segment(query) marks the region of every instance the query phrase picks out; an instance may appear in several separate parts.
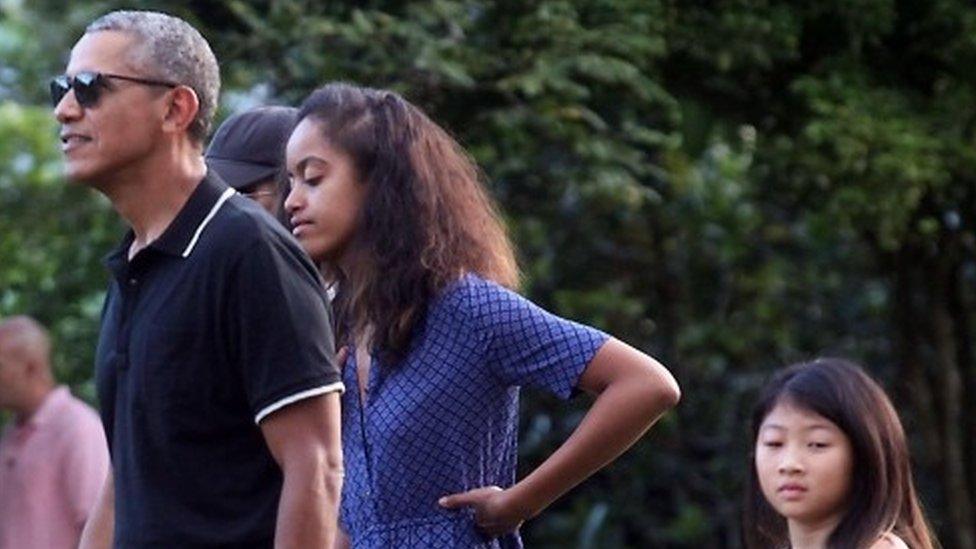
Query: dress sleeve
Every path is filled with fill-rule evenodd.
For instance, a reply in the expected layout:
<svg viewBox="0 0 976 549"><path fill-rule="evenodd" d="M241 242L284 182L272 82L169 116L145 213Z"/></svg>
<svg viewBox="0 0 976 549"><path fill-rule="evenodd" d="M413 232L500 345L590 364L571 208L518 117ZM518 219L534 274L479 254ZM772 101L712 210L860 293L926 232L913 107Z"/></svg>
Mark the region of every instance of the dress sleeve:
<svg viewBox="0 0 976 549"><path fill-rule="evenodd" d="M246 395L256 423L279 409L304 399L331 392L344 390L335 357L329 307L322 287L312 268L297 251L277 242L259 241L251 247L239 264L231 295L234 345Z"/></svg>
<svg viewBox="0 0 976 549"><path fill-rule="evenodd" d="M519 386L523 385L548 392L564 399L571 397L583 371L609 336L599 330L557 316L544 310L520 295L492 283L487 282L474 296L480 327L487 341L486 363L505 385Z"/></svg>

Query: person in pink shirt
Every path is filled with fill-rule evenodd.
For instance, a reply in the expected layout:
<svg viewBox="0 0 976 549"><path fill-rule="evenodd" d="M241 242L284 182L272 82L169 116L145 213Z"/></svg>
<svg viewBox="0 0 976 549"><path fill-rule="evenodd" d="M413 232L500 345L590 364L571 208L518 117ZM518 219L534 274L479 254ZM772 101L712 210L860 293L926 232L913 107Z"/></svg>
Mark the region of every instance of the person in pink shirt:
<svg viewBox="0 0 976 549"><path fill-rule="evenodd" d="M108 472L108 455L104 432L96 412L72 395L67 387L56 385L50 369L50 340L45 330L35 320L20 316L0 322L0 408L13 413L14 418L0 436L0 549L56 549L77 547L82 529Z"/></svg>

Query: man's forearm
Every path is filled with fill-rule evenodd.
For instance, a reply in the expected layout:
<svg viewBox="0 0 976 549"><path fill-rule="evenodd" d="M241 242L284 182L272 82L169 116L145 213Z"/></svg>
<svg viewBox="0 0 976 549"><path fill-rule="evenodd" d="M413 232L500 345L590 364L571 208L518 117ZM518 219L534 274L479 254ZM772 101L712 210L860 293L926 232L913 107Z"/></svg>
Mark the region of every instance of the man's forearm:
<svg viewBox="0 0 976 549"><path fill-rule="evenodd" d="M333 545L333 549L351 549L351 542L348 536L344 531L341 526L337 529L337 533L335 542Z"/></svg>
<svg viewBox="0 0 976 549"><path fill-rule="evenodd" d="M114 490L113 473L110 468L95 505L84 527L78 549L110 549L113 543L114 525Z"/></svg>

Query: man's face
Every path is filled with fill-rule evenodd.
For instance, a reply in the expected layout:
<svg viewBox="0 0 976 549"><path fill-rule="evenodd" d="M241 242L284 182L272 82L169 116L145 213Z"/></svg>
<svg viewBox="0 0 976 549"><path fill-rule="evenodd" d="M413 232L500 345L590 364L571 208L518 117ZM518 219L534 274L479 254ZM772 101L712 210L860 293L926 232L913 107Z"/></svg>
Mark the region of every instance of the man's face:
<svg viewBox="0 0 976 549"><path fill-rule="evenodd" d="M161 123L168 107L168 89L117 79L107 79L107 88L102 90L98 102L90 107L83 107L78 103L73 90L63 97L53 111L61 127L60 133L67 177L70 181L103 184L124 178L127 172L136 175L159 144L162 136ZM114 31L101 31L83 35L73 49L65 74L73 76L82 70L146 78L153 77L129 62L127 54L134 47L132 34Z"/></svg>
<svg viewBox="0 0 976 549"><path fill-rule="evenodd" d="M274 179L266 179L240 189L241 194L255 201L273 216L277 216L279 211L279 206L281 201L281 197L277 189L277 184Z"/></svg>
<svg viewBox="0 0 976 549"><path fill-rule="evenodd" d="M0 409L13 410L18 409L23 388L26 384L26 367L22 360L11 351L9 345L5 345L2 337L0 337Z"/></svg>

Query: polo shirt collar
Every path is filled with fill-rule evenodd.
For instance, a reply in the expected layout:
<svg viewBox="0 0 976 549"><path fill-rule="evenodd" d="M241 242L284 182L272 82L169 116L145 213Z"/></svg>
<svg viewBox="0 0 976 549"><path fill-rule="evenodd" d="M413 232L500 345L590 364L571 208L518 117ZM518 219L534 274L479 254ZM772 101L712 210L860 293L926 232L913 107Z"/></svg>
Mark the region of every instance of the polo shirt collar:
<svg viewBox="0 0 976 549"><path fill-rule="evenodd" d="M236 193L217 174L208 169L207 173L191 194L180 211L160 237L150 243L148 247L168 255L188 257L192 251L200 234L216 212L228 198ZM124 263L128 255L128 251L134 239L134 232L129 229L119 246L104 259L108 265Z"/></svg>
<svg viewBox="0 0 976 549"><path fill-rule="evenodd" d="M190 253L200 233L216 211L233 192L215 173L208 169L207 174L191 195L182 209L159 238L148 246L166 254L187 257Z"/></svg>

